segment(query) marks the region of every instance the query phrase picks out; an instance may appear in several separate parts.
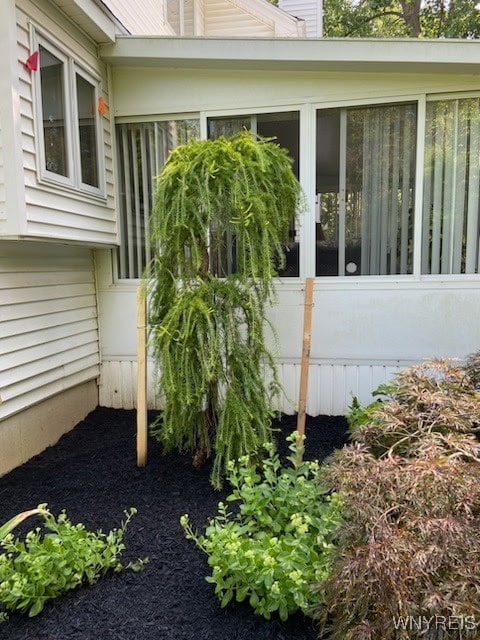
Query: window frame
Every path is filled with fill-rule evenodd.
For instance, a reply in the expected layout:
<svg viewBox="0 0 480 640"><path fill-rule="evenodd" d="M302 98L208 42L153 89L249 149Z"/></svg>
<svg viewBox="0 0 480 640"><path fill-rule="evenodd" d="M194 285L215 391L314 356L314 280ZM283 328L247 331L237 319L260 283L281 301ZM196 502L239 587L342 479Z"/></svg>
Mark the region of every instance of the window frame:
<svg viewBox="0 0 480 640"><path fill-rule="evenodd" d="M65 150L67 166L67 176L63 176L47 169L45 159L45 140L43 122L43 112L41 74L41 68L38 69L33 82L34 96L34 120L36 143L37 169L37 179L40 184L64 188L86 195L105 200L106 196L106 183L104 149L104 137L102 120L97 108L99 98L102 94L100 77L82 65L75 61L73 54L50 38L35 30L32 39L34 51L39 51L40 46L60 60L63 64L63 96L65 107ZM78 102L76 84L77 74L91 84L94 90L94 116L96 139L95 149L98 174L98 187L83 182L80 152L80 135L79 131Z"/></svg>
<svg viewBox="0 0 480 640"><path fill-rule="evenodd" d="M459 100L480 97L480 90L413 92L370 95L364 98L336 99L313 99L309 101L287 100L266 106L249 105L233 108L216 108L188 113L182 112L119 117L116 122L143 122L177 120L198 118L200 127L200 140L208 137L208 119L258 115L268 113L298 111L300 120L299 149L300 182L303 188L305 205L297 219L297 232L300 248L299 276L280 277L283 287L295 289L306 277L314 277L316 282L328 289L377 286L389 288L396 283L401 287L423 282L435 283L475 281L480 280L480 273L465 273L431 274L422 272L424 197L424 176L426 119L427 103L442 100ZM311 241L315 234L316 119L317 110L341 108L377 106L403 103L415 103L417 107L415 165L415 196L413 204L413 268L411 273L384 275L339 275L315 276L315 243ZM118 283L131 284L136 280L131 278L120 278L116 272L113 279Z"/></svg>

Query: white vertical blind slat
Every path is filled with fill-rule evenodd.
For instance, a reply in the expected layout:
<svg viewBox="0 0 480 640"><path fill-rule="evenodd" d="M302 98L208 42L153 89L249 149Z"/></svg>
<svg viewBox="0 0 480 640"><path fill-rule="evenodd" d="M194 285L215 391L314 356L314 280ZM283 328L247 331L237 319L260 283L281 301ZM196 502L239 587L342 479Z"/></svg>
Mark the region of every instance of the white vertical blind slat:
<svg viewBox="0 0 480 640"><path fill-rule="evenodd" d="M479 233L479 204L480 174L480 101L476 99L471 102L470 119L470 147L468 185L468 206L467 213L466 246L465 273L475 273L478 269L478 261L480 257L478 255Z"/></svg>

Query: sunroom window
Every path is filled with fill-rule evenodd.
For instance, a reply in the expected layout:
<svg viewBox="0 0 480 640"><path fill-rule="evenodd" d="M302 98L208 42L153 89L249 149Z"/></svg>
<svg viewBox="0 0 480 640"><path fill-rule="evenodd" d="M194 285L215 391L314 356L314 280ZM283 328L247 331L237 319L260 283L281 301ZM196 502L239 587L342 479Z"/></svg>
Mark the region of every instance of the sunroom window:
<svg viewBox="0 0 480 640"><path fill-rule="evenodd" d="M297 178L299 177L300 137L300 115L298 111L290 111L228 117L211 118L207 120L209 137L229 136L244 129L249 129L261 136L274 139L278 144L288 150L293 162L292 168ZM216 256L211 256L213 269L220 275L226 275L235 270L235 240L232 236L226 242L219 245L223 247ZM289 242L285 255L285 268L278 274L283 277L299 276L299 245L295 223L293 220L290 230Z"/></svg>
<svg viewBox="0 0 480 640"><path fill-rule="evenodd" d="M414 103L405 104L326 109L317 111L316 162L316 186L317 200L316 223L316 276L392 275L413 273L413 229L415 181L416 125L417 109Z"/></svg>
<svg viewBox="0 0 480 640"><path fill-rule="evenodd" d="M479 194L480 180L480 98L427 101L424 177L422 272L426 274L472 274L480 272L479 240L480 224Z"/></svg>
<svg viewBox="0 0 480 640"><path fill-rule="evenodd" d="M121 245L118 254L118 278L123 279L140 278L151 258L151 247L149 241L150 213L153 206L155 187L155 177L159 175L171 150L191 139L198 139L200 134L199 121L194 119L145 122L121 123L116 125L118 160Z"/></svg>
<svg viewBox="0 0 480 640"><path fill-rule="evenodd" d="M245 113L206 118L207 137L229 136L245 128L266 137L273 137L290 152L297 177L300 163L315 159L315 173L305 164L303 188L312 209L302 211L297 222L292 225L286 255L286 266L280 276L300 276L300 256L305 274L346 278L370 276L388 277L480 274L480 97L426 97L420 100L406 100L402 102L320 108L315 111L304 110L305 133L316 127L315 138L303 136L304 148L300 149L300 110L259 113ZM119 254L118 273L120 278L139 278L152 255L148 239L149 214L153 204L154 176L159 174L170 150L200 133L199 120L178 120L117 124L119 164L122 245ZM212 269L221 276L231 273L236 269L235 238L233 234L224 242L212 243L216 248L210 255ZM52 77L61 86L62 60L52 61ZM95 169L86 164L82 179L95 181ZM90 144L92 130L86 126L84 140Z"/></svg>
<svg viewBox="0 0 480 640"><path fill-rule="evenodd" d="M73 59L39 36L37 35L40 64L40 72L38 76L38 111L41 115L41 125L38 132L40 145L39 164L39 173L42 180L97 195L103 195L103 188L101 144L102 143L100 117L97 108L100 91L100 82L77 65Z"/></svg>

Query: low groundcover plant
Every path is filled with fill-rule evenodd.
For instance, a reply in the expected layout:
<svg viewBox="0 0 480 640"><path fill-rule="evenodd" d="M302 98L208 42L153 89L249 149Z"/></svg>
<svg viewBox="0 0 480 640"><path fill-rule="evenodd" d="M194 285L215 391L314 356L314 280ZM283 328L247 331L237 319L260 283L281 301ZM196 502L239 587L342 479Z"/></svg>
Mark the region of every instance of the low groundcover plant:
<svg viewBox="0 0 480 640"><path fill-rule="evenodd" d="M127 526L137 509L132 508L125 512L126 519L121 524L120 528L115 528L106 534L101 531L93 532L87 530L83 524L72 524L63 510L57 518L47 510L47 505L43 504L36 509L24 514L40 514L43 518L44 530L39 527L27 533L24 541L14 537L10 532L0 539L0 549L4 550L0 555L0 621L5 620L7 611L27 612L31 618L41 612L46 602L82 584L94 584L110 570L118 572L125 568L136 570L142 569L145 559L124 566L119 558L125 547L123 539ZM10 529L24 518L22 513L3 526L2 530Z"/></svg>
<svg viewBox="0 0 480 640"><path fill-rule="evenodd" d="M341 496L337 493L329 494L320 482L318 462L300 462L303 446L302 438L296 433L288 437L291 465L283 467L272 443L265 444L266 458L260 462L252 456L245 456L229 464L229 480L234 489L226 501L238 503L238 512L231 514L224 503L219 503L217 516L209 522L204 535L194 533L187 514L180 519L187 538L192 539L207 555L213 574L206 579L215 584L215 591L224 606L235 597L238 602L247 599L255 611L268 619L276 610L283 621L298 609L310 616L312 605L319 602L321 594L312 591L311 585L325 579L329 573L335 534L341 522Z"/></svg>

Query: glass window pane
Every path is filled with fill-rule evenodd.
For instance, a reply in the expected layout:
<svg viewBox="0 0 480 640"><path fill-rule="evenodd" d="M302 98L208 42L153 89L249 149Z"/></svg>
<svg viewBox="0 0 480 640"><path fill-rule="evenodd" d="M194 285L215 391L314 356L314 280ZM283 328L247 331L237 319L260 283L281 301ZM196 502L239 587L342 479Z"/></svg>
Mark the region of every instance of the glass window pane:
<svg viewBox="0 0 480 640"><path fill-rule="evenodd" d="M241 116L239 117L231 117L209 118L207 123L208 131L208 139L215 139L222 136L227 137L231 136L244 130L251 130L251 116Z"/></svg>
<svg viewBox="0 0 480 640"><path fill-rule="evenodd" d="M317 157L316 180L318 205L316 227L316 275L390 275L413 273L413 221L416 125L416 104L403 104L344 109L318 110L317 115Z"/></svg>
<svg viewBox="0 0 480 640"><path fill-rule="evenodd" d="M208 126L209 138L216 138L223 135L227 137L246 129L251 129L261 136L269 138L275 138L279 145L288 150L293 162L293 170L297 178L299 177L299 111L260 114L251 116L242 116L215 118L208 118ZM215 273L226 275L235 270L235 237L231 237L225 242L217 243L220 248L213 257ZM278 273L283 277L299 277L299 244L295 225L293 221L290 230L289 244L285 252L286 260L285 268Z"/></svg>
<svg viewBox="0 0 480 640"><path fill-rule="evenodd" d="M155 185L155 177L159 175L170 151L192 139L199 139L199 120L186 120L117 124L116 129L120 186L119 190L121 245L118 254L118 270L119 278L141 278L151 256L151 248L148 240L149 236L150 214L153 204Z"/></svg>
<svg viewBox="0 0 480 640"><path fill-rule="evenodd" d="M427 103L425 153L422 270L426 274L479 273L479 243L480 221L479 195L480 175L480 98L437 101Z"/></svg>
<svg viewBox="0 0 480 640"><path fill-rule="evenodd" d="M98 155L97 136L96 99L96 91L94 86L79 74L76 74L76 82L79 142L80 146L80 157L81 183L95 187L99 187Z"/></svg>
<svg viewBox="0 0 480 640"><path fill-rule="evenodd" d="M39 48L40 58L40 76L44 147L44 154L45 170L64 177L69 177L67 157L65 102L64 69L64 63L40 44Z"/></svg>

